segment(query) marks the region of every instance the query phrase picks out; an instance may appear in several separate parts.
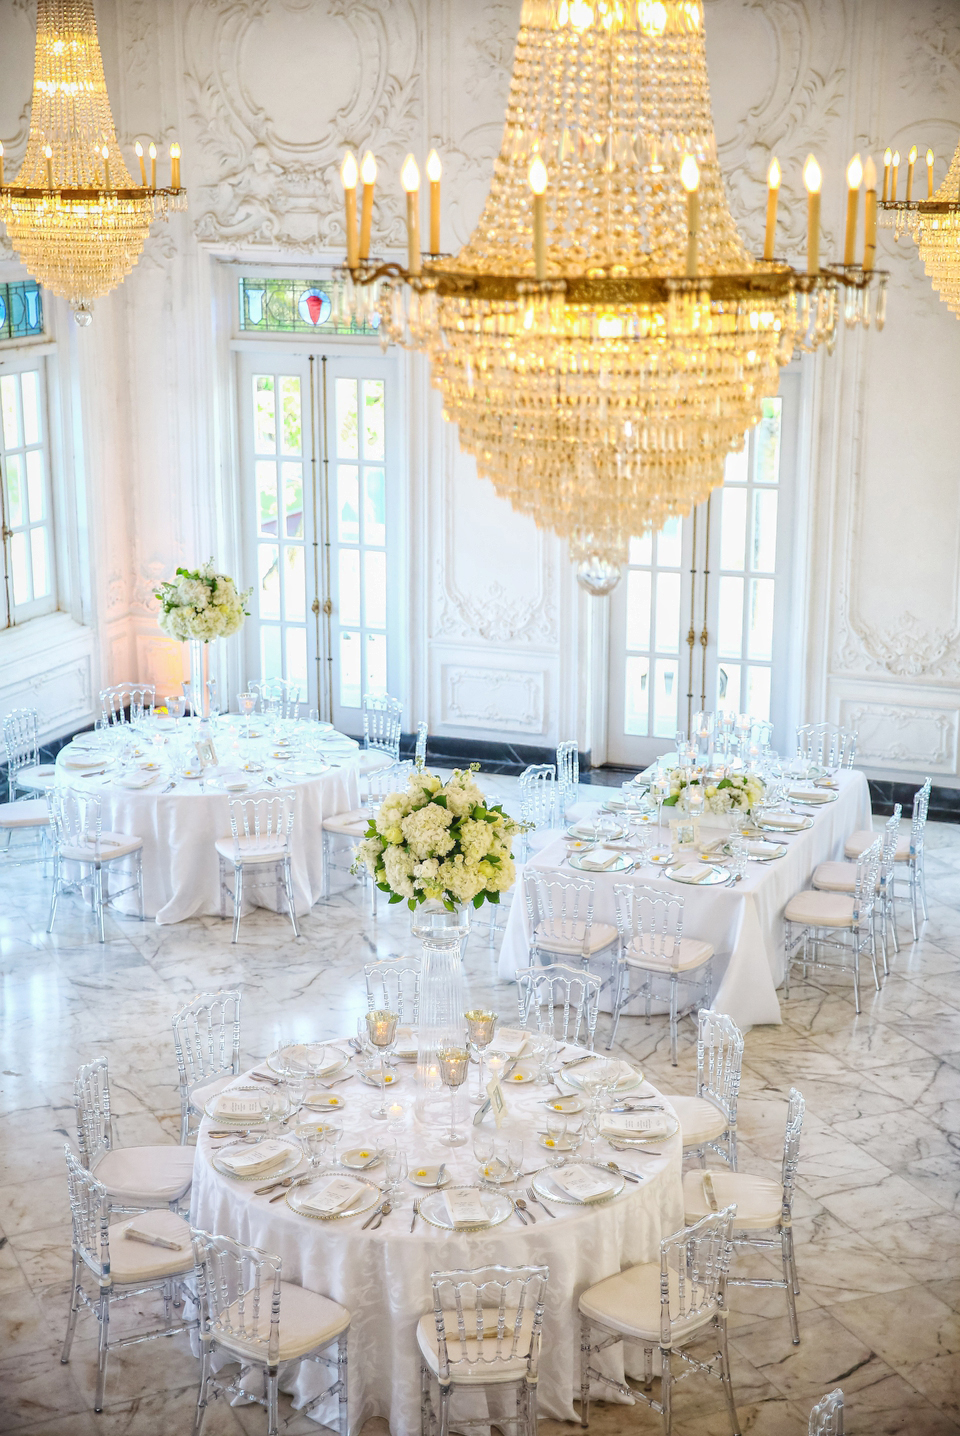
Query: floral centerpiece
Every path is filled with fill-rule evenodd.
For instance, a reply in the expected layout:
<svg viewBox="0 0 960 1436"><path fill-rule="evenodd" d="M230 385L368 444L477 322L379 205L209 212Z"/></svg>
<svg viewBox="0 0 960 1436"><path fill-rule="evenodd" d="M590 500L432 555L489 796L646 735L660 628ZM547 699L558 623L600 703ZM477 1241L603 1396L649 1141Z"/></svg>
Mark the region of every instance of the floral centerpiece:
<svg viewBox="0 0 960 1436"><path fill-rule="evenodd" d="M178 567L174 581L162 583L154 595L161 602L160 627L172 638L182 641L197 640L207 643L213 639L229 636L239 630L248 611L245 606L253 589L240 592L231 577L215 572L212 559L193 571Z"/></svg>
<svg viewBox="0 0 960 1436"><path fill-rule="evenodd" d="M683 806L685 791L689 788L699 788L703 793L703 812L722 815L732 812L750 813L762 800L766 789L758 775L752 772L732 773L717 780L704 782L701 776L691 775L685 770L677 769L670 776L670 795L664 799L663 807Z"/></svg>
<svg viewBox="0 0 960 1436"><path fill-rule="evenodd" d="M522 828L504 813L501 805L488 806L472 775L480 767L476 763L468 770L457 770L445 784L434 773L412 772L406 792L390 793L382 802L358 848L356 866L365 865L380 890L388 893L391 904L406 900L411 911L428 900L438 901L449 911L470 903L478 909L485 901L496 904L516 880L511 840Z"/></svg>

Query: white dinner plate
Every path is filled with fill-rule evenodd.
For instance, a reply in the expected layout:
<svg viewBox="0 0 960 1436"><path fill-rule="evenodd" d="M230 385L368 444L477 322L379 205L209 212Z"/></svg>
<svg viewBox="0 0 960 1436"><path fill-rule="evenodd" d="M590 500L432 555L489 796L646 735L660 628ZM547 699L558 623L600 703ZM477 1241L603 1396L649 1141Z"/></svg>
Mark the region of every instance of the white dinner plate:
<svg viewBox="0 0 960 1436"><path fill-rule="evenodd" d="M729 873L723 869L709 864L706 876L697 878L679 876L675 866L669 865L664 870L665 876L676 882L694 886L712 886L728 881Z"/></svg>
<svg viewBox="0 0 960 1436"><path fill-rule="evenodd" d="M586 864L581 860L587 855L571 852L567 860L570 866L576 870L592 874L616 873L626 871L634 865L636 858L625 853L619 853L614 861L607 866L600 868Z"/></svg>
<svg viewBox="0 0 960 1436"><path fill-rule="evenodd" d="M759 830L794 833L810 829L814 823L813 816L805 816L797 823L786 823L778 822L775 817L757 819L756 826Z"/></svg>

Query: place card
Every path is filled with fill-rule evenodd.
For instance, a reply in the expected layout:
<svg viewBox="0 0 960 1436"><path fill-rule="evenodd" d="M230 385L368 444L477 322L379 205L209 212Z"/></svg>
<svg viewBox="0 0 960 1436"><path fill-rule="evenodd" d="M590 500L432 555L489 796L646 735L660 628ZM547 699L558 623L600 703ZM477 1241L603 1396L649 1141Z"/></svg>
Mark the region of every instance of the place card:
<svg viewBox="0 0 960 1436"><path fill-rule="evenodd" d="M333 1176L300 1202L303 1207L329 1214L342 1211L349 1207L364 1188L362 1184L349 1177Z"/></svg>
<svg viewBox="0 0 960 1436"><path fill-rule="evenodd" d="M587 1202L598 1199L612 1191L616 1183L603 1177L599 1172L588 1169L578 1164L573 1164L550 1172L551 1180L566 1194L578 1201Z"/></svg>
<svg viewBox="0 0 960 1436"><path fill-rule="evenodd" d="M497 1129L501 1127L507 1111L507 1106L499 1078L495 1077L486 1085L486 1091L490 1099L492 1111Z"/></svg>
<svg viewBox="0 0 960 1436"><path fill-rule="evenodd" d="M489 1224L489 1217L482 1203L479 1191L475 1188L457 1188L444 1192L444 1201L449 1221L454 1228L459 1228Z"/></svg>
<svg viewBox="0 0 960 1436"><path fill-rule="evenodd" d="M226 1118L259 1118L261 1114L260 1102L258 1096L233 1095L227 1091L217 1097L214 1109L218 1116Z"/></svg>
<svg viewBox="0 0 960 1436"><path fill-rule="evenodd" d="M625 1115L608 1115L604 1117L601 1130L603 1135L623 1136L665 1136L669 1134L672 1124L664 1114L638 1114Z"/></svg>

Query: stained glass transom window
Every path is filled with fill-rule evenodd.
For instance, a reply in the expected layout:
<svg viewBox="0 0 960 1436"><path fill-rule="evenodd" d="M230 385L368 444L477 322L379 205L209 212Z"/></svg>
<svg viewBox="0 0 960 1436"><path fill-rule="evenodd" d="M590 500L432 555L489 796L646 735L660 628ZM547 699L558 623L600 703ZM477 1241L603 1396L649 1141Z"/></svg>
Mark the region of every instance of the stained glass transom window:
<svg viewBox="0 0 960 1436"><path fill-rule="evenodd" d="M374 315L369 323L357 323L347 316L343 281L330 276L321 280L241 278L239 284L240 329L245 332L264 333L351 335L377 335L379 326L379 317Z"/></svg>
<svg viewBox="0 0 960 1436"><path fill-rule="evenodd" d="M36 336L43 332L43 313L41 289L34 280L21 282L0 283L0 342Z"/></svg>

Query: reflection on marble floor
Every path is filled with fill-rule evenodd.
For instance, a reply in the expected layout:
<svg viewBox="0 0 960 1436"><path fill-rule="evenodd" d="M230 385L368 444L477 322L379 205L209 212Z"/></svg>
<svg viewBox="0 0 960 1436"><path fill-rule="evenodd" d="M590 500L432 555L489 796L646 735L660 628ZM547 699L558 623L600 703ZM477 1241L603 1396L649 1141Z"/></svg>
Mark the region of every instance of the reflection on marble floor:
<svg viewBox="0 0 960 1436"><path fill-rule="evenodd" d="M792 1347L781 1292L731 1291L731 1343L741 1428L753 1436L802 1436L813 1400L839 1383L847 1393L847 1433L960 1436L960 828L929 824L927 842L930 916L917 943L906 941L880 996L866 997L858 1020L846 978L799 987L785 1008L783 1027L756 1028L746 1036L741 1112L741 1170L778 1175L787 1088L796 1082L808 1101L796 1209L802 1344ZM404 912L382 905L374 924L353 886L303 920L301 939L293 940L283 919L260 910L244 918L240 945L230 946L230 924L209 918L165 928L109 917L104 947L75 899L64 901L53 936L45 933L49 884L35 867L0 868L0 946L3 1004L0 1025L0 1430L47 1436L159 1436L190 1431L196 1391L194 1365L179 1337L111 1354L107 1410L93 1416L94 1322L82 1316L70 1365L59 1365L69 1271L69 1233L62 1147L75 1133L71 1094L77 1064L103 1052L109 1060L119 1139L126 1143L176 1140L179 1110L169 1018L196 991L243 984L243 1051L252 1059L268 1051L282 1032L330 1035L352 1030L361 1007L362 964L373 956L414 950ZM683 1024L679 1072L670 1068L665 1019L623 1018L619 1045L667 1089L692 1091L696 1047L691 1023ZM711 1436L728 1431L718 1385L694 1379L677 1391L676 1436ZM466 961L471 997L510 1013L515 990L496 977L496 956L482 929L471 940ZM643 1407L596 1404L590 1427L596 1433L656 1432L660 1419ZM207 1413L206 1436L264 1431L263 1411L217 1405ZM318 1431L284 1400L281 1430L291 1435ZM510 799L516 779L485 776L484 788ZM386 1422L368 1421L363 1436L386 1436ZM544 1436L580 1428L543 1420Z"/></svg>

